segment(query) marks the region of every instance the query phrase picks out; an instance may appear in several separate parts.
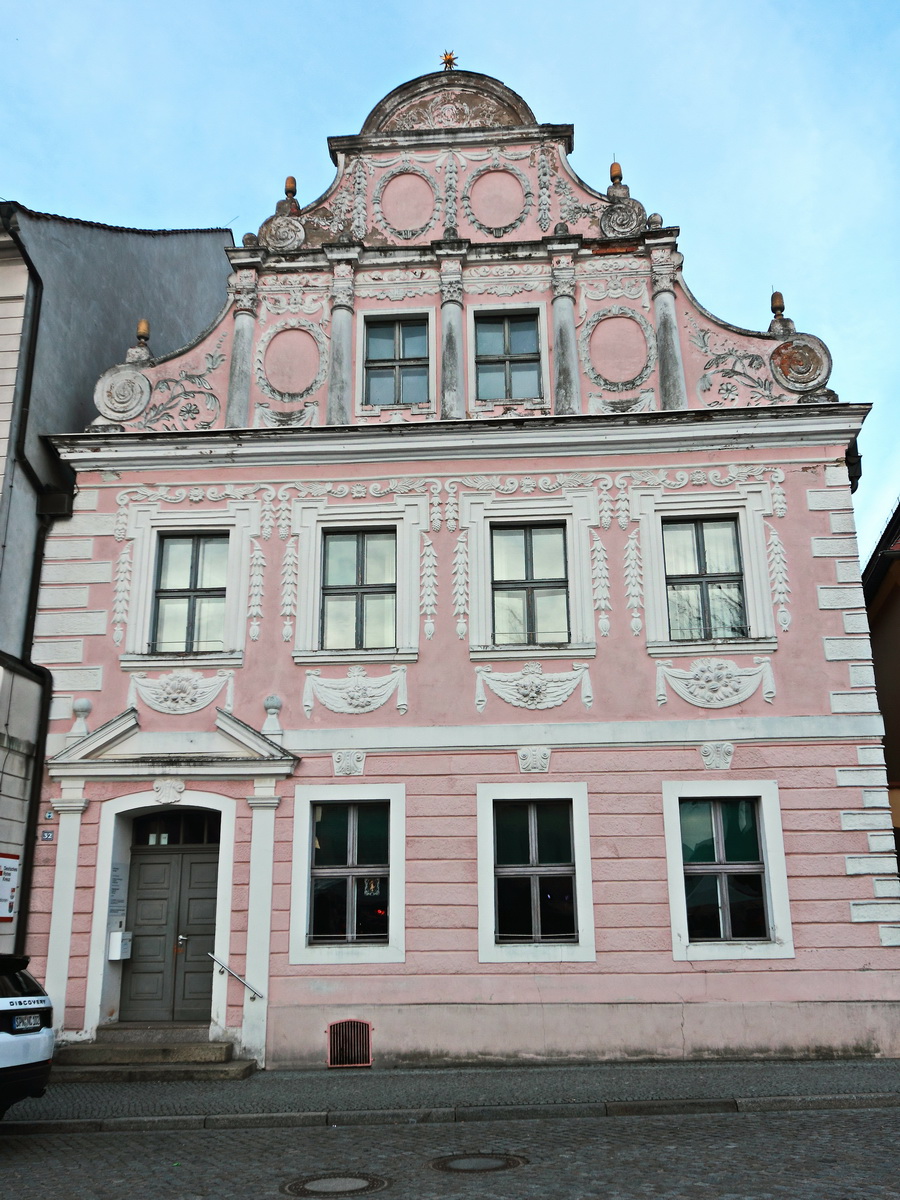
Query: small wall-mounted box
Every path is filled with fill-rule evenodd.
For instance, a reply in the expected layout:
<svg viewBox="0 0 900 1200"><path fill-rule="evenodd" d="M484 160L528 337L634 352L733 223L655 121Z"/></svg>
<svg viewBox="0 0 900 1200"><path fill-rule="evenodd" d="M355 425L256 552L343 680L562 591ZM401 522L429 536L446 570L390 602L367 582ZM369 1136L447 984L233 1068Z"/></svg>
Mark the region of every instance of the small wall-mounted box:
<svg viewBox="0 0 900 1200"><path fill-rule="evenodd" d="M116 961L130 959L132 948L132 932L118 930L110 932L109 936L108 957L109 961Z"/></svg>

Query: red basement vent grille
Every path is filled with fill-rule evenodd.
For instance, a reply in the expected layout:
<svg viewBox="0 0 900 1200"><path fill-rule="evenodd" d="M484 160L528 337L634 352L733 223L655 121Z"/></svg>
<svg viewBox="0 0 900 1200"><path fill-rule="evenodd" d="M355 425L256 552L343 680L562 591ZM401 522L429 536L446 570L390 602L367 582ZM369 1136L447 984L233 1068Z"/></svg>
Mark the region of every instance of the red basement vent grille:
<svg viewBox="0 0 900 1200"><path fill-rule="evenodd" d="M328 1045L328 1067L368 1067L372 1066L371 1035L372 1026L369 1022L348 1019L329 1024L327 1031Z"/></svg>

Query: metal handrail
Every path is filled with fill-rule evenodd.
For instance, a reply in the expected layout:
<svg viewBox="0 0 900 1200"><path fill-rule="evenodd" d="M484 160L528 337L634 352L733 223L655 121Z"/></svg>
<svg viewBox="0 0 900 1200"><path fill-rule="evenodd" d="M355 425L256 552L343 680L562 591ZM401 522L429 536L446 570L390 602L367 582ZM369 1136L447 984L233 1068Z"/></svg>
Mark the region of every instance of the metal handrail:
<svg viewBox="0 0 900 1200"><path fill-rule="evenodd" d="M256 989L227 965L219 960L212 952L207 952L208 956L218 965L220 974L226 972L231 976L237 980L251 992L251 1002L257 998L264 998L262 993Z"/></svg>

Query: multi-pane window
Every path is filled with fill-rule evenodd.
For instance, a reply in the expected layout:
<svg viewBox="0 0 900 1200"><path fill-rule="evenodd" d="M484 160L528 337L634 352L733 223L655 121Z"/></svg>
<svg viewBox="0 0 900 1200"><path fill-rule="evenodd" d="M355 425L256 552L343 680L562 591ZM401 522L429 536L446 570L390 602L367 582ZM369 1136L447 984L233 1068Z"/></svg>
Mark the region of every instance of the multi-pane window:
<svg viewBox="0 0 900 1200"><path fill-rule="evenodd" d="M312 806L311 898L308 943L378 943L388 941L389 867L389 802L364 802L360 803L327 803Z"/></svg>
<svg viewBox="0 0 900 1200"><path fill-rule="evenodd" d="M428 327L426 319L418 318L387 321L368 321L365 326L365 403L373 406L427 404L429 397Z"/></svg>
<svg viewBox="0 0 900 1200"><path fill-rule="evenodd" d="M389 648L396 646L396 530L327 531L324 536L321 636L321 648L328 650Z"/></svg>
<svg viewBox="0 0 900 1200"><path fill-rule="evenodd" d="M541 397L541 366L537 314L475 317L476 396L478 401L530 400Z"/></svg>
<svg viewBox="0 0 900 1200"><path fill-rule="evenodd" d="M575 876L571 800L560 799L535 801L495 801L494 806L495 891L495 938L497 943L553 943L578 941L575 896Z"/></svg>
<svg viewBox="0 0 900 1200"><path fill-rule="evenodd" d="M165 536L160 539L155 593L151 652L162 653L223 651L228 547L228 535Z"/></svg>
<svg viewBox="0 0 900 1200"><path fill-rule="evenodd" d="M698 640L748 637L748 632L737 523L735 518L664 521L663 528L669 632L671 640Z"/></svg>
<svg viewBox="0 0 900 1200"><path fill-rule="evenodd" d="M493 639L495 645L563 644L569 642L568 592L565 525L494 525L491 530L492 552L492 583Z"/></svg>
<svg viewBox="0 0 900 1200"><path fill-rule="evenodd" d="M758 802L756 798L682 799L679 808L689 941L767 940L770 936L765 895L765 875L760 836Z"/></svg>

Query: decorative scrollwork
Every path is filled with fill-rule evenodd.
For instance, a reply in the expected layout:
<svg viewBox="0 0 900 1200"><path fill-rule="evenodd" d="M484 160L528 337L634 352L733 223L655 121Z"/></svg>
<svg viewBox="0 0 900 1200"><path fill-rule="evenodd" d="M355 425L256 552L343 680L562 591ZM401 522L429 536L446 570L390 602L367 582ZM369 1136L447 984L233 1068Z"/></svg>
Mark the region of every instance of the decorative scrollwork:
<svg viewBox="0 0 900 1200"><path fill-rule="evenodd" d="M809 392L825 386L831 373L832 360L828 349L820 339L806 334L797 334L780 343L771 353L770 365L774 378L782 386L795 392Z"/></svg>
<svg viewBox="0 0 900 1200"><path fill-rule="evenodd" d="M150 382L142 373L127 365L117 365L104 373L99 379L94 392L94 402L98 411L109 420L116 423L130 421L142 413L146 408L150 398L152 389Z"/></svg>
<svg viewBox="0 0 900 1200"><path fill-rule="evenodd" d="M305 242L306 234L304 226L300 220L292 216L278 215L264 223L259 232L259 240L262 245L274 252L288 253L298 250Z"/></svg>
<svg viewBox="0 0 900 1200"><path fill-rule="evenodd" d="M644 229L646 222L646 211L640 202L630 197L626 197L617 200L602 210L600 217L600 231L606 237L617 237L630 236Z"/></svg>

